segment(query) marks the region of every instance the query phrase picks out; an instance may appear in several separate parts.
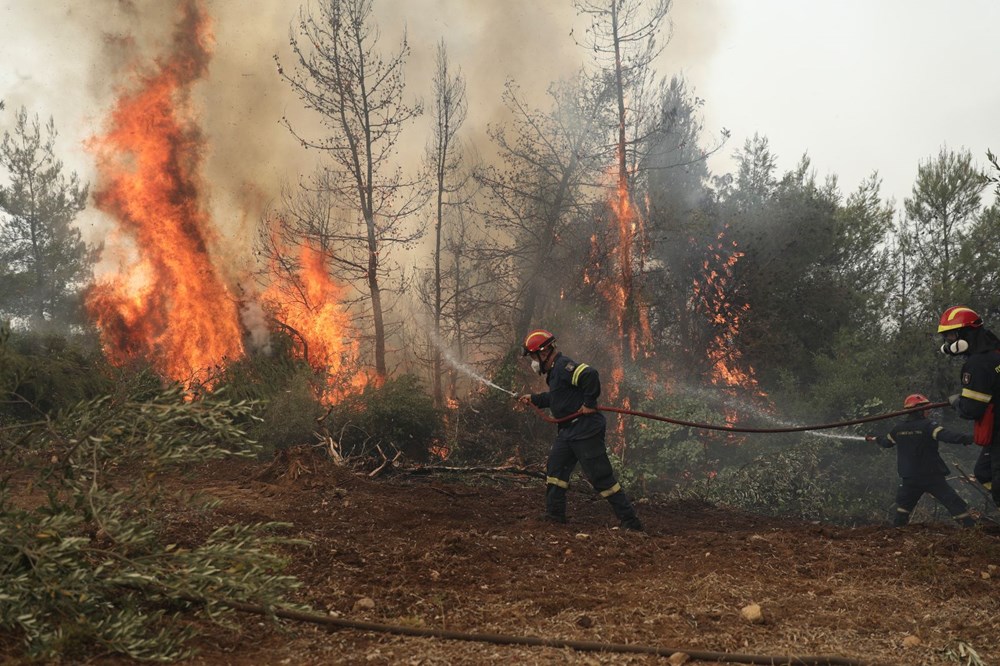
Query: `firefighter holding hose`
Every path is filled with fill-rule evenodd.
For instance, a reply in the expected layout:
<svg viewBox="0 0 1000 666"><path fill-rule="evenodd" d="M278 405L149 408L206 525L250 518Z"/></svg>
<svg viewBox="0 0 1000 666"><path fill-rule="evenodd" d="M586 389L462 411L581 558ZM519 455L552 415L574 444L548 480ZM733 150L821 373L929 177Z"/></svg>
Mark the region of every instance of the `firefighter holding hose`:
<svg viewBox="0 0 1000 666"><path fill-rule="evenodd" d="M974 421L973 439L976 444L983 447L974 471L977 480L990 489L995 504L1000 505L1000 484L991 483L1000 476L1000 455L996 455L993 447L1000 439L1000 421L995 414L995 404L1000 392L1000 339L983 325L983 320L976 312L966 306L953 306L946 309L939 320L938 333L943 337L942 352L950 356L965 356L961 372L961 392L950 397L949 401L962 418Z"/></svg>
<svg viewBox="0 0 1000 666"><path fill-rule="evenodd" d="M948 483L946 479L949 469L939 455L938 442L967 445L973 442L970 436L945 429L930 417L930 410L921 410L906 415L905 419L884 436L867 435L866 440L878 443L882 448L897 448L897 469L900 479L896 495L896 512L893 523L896 528L908 524L913 510L924 493L929 493L944 505L954 519L964 527L971 527L976 524L968 509L968 505ZM905 397L903 408L908 409L931 403L925 395L917 393Z"/></svg>
<svg viewBox="0 0 1000 666"><path fill-rule="evenodd" d="M566 495L571 474L578 461L595 490L608 500L623 529L644 531L633 505L615 478L605 445L606 419L597 409L597 401L601 391L600 377L597 370L585 363L578 363L556 350L554 334L541 329L528 333L523 344L523 355L530 357L533 371L546 377L548 392L520 395L519 402L549 409L556 419L577 415L572 419L559 423L556 437L548 456L546 474L546 520L566 523Z"/></svg>

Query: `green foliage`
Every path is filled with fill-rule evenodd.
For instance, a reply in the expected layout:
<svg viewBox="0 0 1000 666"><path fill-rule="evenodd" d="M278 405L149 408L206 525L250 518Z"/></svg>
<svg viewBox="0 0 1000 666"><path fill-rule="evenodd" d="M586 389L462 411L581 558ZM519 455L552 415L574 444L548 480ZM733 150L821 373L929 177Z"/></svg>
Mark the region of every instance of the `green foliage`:
<svg viewBox="0 0 1000 666"><path fill-rule="evenodd" d="M933 317L956 301L965 302L965 294L955 292L962 287L965 268L957 261L962 247L967 240L970 228L980 213L982 202L982 193L988 183L986 177L973 162L971 153L967 150L957 152L942 148L936 157L920 164L911 196L905 199L904 206L912 228L912 247L917 293Z"/></svg>
<svg viewBox="0 0 1000 666"><path fill-rule="evenodd" d="M256 352L228 365L214 380L214 391L224 390L232 400L252 400L259 405L252 419L241 424L247 431L249 437L260 444L262 456L268 457L277 450L315 441L314 433L325 409L317 397L321 391L320 379L307 364L294 358L292 351L292 340L285 332L273 332L270 353Z"/></svg>
<svg viewBox="0 0 1000 666"><path fill-rule="evenodd" d="M622 481L632 494L642 495L654 492L668 492L689 495L711 477L718 460L712 460L709 443L712 437L699 430L660 421L633 418L627 425L628 447L624 453L625 465L617 455L612 457ZM656 414L667 414L676 419L695 422L716 422L719 417L706 400L698 400L684 395L672 394L645 401L636 410Z"/></svg>
<svg viewBox="0 0 1000 666"><path fill-rule="evenodd" d="M392 451L401 451L412 460L422 461L427 458L428 452L442 434L442 416L416 376L408 374L388 379L380 386L369 384L361 393L350 396L333 406L326 420L326 427L340 443L342 455L370 455L379 447L389 458Z"/></svg>
<svg viewBox="0 0 1000 666"><path fill-rule="evenodd" d="M801 519L851 523L884 520L884 507L892 502L892 489L896 481L894 457L882 455L864 442L839 442L833 437L797 433L793 434L759 436L740 447L720 472L711 499L722 504L765 515L790 515Z"/></svg>
<svg viewBox="0 0 1000 666"><path fill-rule="evenodd" d="M60 336L25 332L14 333L0 327L0 424L6 420L32 420L43 414L50 414L78 403L111 392L113 383L111 370L97 351L81 340L75 340Z"/></svg>
<svg viewBox="0 0 1000 666"><path fill-rule="evenodd" d="M35 328L51 328L57 319L65 331L66 324L83 322L80 304L80 289L89 276L96 255L83 243L79 230L72 226L73 218L86 207L88 188L80 184L75 173L66 178L63 173L63 164L55 157L54 146L56 131L52 121L47 122L44 140L38 117L29 123L26 109L22 108L16 113L14 132L5 132L0 147L0 167L6 169L11 184L0 189L0 235L0 311L31 321Z"/></svg>
<svg viewBox="0 0 1000 666"><path fill-rule="evenodd" d="M4 441L17 441L19 446L0 449L0 467L9 473L0 483L0 593L0 631L22 639L26 657L39 660L74 659L97 653L115 653L142 660L169 660L187 655L186 643L192 635L191 615L213 621L224 620L223 608L214 600L225 598L272 605L297 584L279 572L283 563L270 546L288 541L275 535L279 524L231 525L200 539L186 533L182 543L171 540L158 522L162 508L176 502L190 512L192 500L173 495L159 482L164 472L191 464L254 455L258 448L236 424L252 418L252 403L227 401L217 395L193 400L174 388L142 400L119 395L90 399L31 423L0 426ZM10 374L4 374L2 389L10 390ZM15 495L11 489L15 480L20 491Z"/></svg>

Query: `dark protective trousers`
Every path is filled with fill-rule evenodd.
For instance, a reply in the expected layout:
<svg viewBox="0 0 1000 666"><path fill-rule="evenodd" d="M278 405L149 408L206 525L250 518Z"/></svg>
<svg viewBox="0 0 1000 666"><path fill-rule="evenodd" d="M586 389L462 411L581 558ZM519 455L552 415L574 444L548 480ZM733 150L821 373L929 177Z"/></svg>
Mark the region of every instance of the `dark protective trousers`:
<svg viewBox="0 0 1000 666"><path fill-rule="evenodd" d="M896 497L897 508L893 526L899 527L908 524L913 510L924 493L929 493L944 505L954 519L964 526L969 527L974 526L974 521L968 512L968 505L948 483L944 477L932 477L923 479L907 478L902 478L898 487Z"/></svg>
<svg viewBox="0 0 1000 666"><path fill-rule="evenodd" d="M996 456L992 456L993 444L982 447L974 469L974 475L979 482L990 491L995 505L1000 507L1000 483L994 484L992 480L1000 478L1000 455Z"/></svg>
<svg viewBox="0 0 1000 666"><path fill-rule="evenodd" d="M557 437L552 446L547 460L546 512L548 516L556 520L565 521L566 511L566 494L572 472L578 462L589 481L598 492L608 500L615 514L624 526L639 526L638 518L634 507L617 482L605 447L604 432L589 438L576 440L568 440Z"/></svg>
<svg viewBox="0 0 1000 666"><path fill-rule="evenodd" d="M993 477L992 468L991 446L985 446L980 448L980 452L974 467L973 473L977 481L987 489L991 489L991 482Z"/></svg>

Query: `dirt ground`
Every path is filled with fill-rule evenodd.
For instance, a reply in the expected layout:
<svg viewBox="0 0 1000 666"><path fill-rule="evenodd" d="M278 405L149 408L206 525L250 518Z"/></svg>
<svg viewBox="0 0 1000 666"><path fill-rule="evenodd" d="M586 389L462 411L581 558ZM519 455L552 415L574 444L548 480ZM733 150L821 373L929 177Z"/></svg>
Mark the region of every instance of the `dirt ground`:
<svg viewBox="0 0 1000 666"><path fill-rule="evenodd" d="M242 462L204 468L182 483L223 500L213 515L170 511L173 529L193 537L223 522L288 521L294 525L291 533L312 543L291 551L291 571L305 583L297 600L333 617L412 627L706 651L776 656L785 664L790 656L827 655L879 664L977 664L955 656L965 645L975 649L982 664L1000 664L1000 571L996 567L1000 537L980 530L961 531L948 524L917 524L898 530L883 526L848 528L761 517L694 502L649 501L639 505L647 534L620 532L605 501L585 492L570 492L570 524L555 525L542 521L542 480L497 474L413 475L398 470L373 480L328 462L312 462L283 477L260 480L266 464ZM595 664L671 663L666 657L486 643L405 636L284 621L279 624L241 614L242 632L213 634L199 641L200 655L189 664ZM750 622L740 611L752 603L760 606L763 622Z"/></svg>

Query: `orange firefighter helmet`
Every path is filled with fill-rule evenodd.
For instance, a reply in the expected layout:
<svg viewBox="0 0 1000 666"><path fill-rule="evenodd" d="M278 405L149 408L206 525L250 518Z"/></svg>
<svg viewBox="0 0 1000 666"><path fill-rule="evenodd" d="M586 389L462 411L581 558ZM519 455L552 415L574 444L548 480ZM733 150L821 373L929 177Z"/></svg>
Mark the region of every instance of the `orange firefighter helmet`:
<svg viewBox="0 0 1000 666"><path fill-rule="evenodd" d="M930 403L930 401L924 394L916 393L907 396L904 400L903 405L904 409L907 409Z"/></svg>
<svg viewBox="0 0 1000 666"><path fill-rule="evenodd" d="M937 332L941 333L962 328L980 328L983 324L982 320L978 314L970 308L963 306L951 306L941 316Z"/></svg>
<svg viewBox="0 0 1000 666"><path fill-rule="evenodd" d="M526 355L543 351L551 345L555 340L555 336L549 331L542 329L538 329L530 332L526 337L523 344L523 355Z"/></svg>

